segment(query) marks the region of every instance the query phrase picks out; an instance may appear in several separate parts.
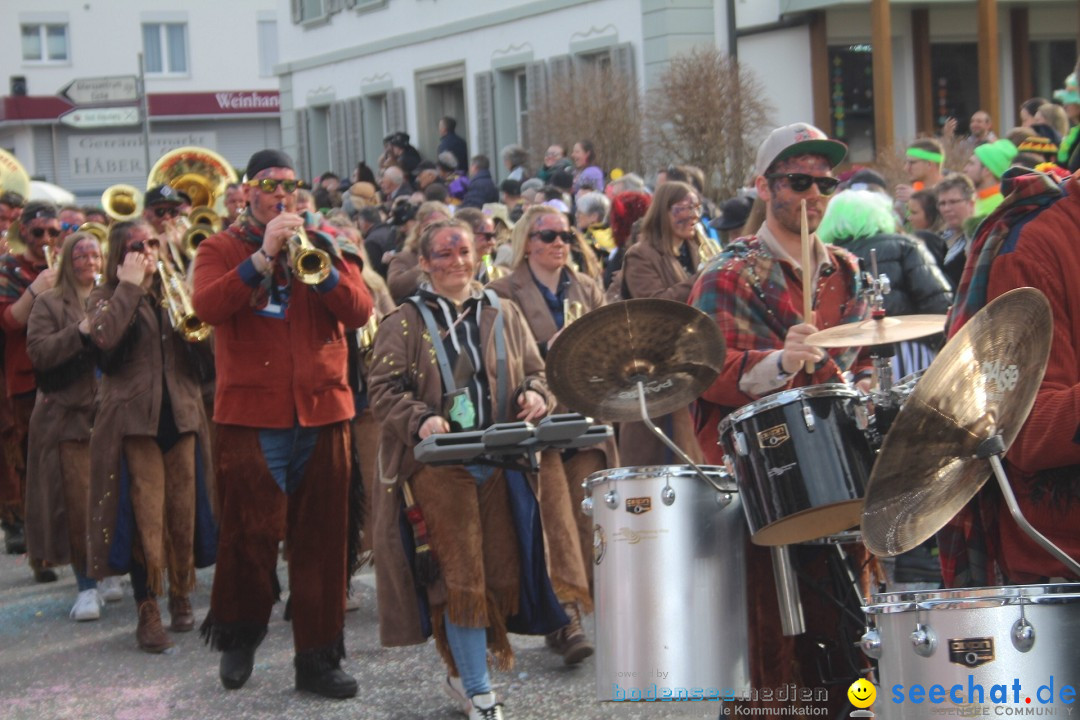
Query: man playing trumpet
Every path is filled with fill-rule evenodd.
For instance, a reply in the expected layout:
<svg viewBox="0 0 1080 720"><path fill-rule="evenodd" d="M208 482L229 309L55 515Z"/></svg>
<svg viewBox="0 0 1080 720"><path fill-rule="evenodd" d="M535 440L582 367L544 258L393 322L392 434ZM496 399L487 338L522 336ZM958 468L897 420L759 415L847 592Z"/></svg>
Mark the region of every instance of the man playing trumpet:
<svg viewBox="0 0 1080 720"><path fill-rule="evenodd" d="M328 697L352 697L357 691L356 680L342 671L347 539L347 495L350 472L349 421L355 410L347 376L346 329L363 327L372 311L372 299L355 264L342 261L333 242L322 243L324 230L310 232L323 249L303 251L330 266L311 278L301 278L285 252L303 228L303 218L295 212L297 182L291 159L277 150L255 152L248 164L244 189L248 210L229 228L203 241L196 256L193 299L197 315L215 327L217 380L214 419L218 425L215 462L221 512L221 532L211 605L202 633L214 649L223 651L218 674L225 688L239 689L251 675L256 648L266 634L271 610L279 591L275 569L279 542L284 534L289 553L289 582L295 652L295 688Z"/></svg>
<svg viewBox="0 0 1080 720"><path fill-rule="evenodd" d="M25 466L29 420L35 403L36 381L34 370L26 349L26 327L34 300L39 294L52 288L56 281L56 271L47 266L46 253L53 249L62 231L57 207L49 202L32 201L23 208L18 227L23 248L21 252L10 252L0 257L0 322L4 335L4 367L6 378L6 393L12 404L14 426L4 434L4 441L8 446L5 455L16 459L13 471L0 474L0 523L5 531L7 551L24 552L23 522L26 481ZM37 582L50 582L58 579L53 571L45 568L36 558L30 557L30 563Z"/></svg>

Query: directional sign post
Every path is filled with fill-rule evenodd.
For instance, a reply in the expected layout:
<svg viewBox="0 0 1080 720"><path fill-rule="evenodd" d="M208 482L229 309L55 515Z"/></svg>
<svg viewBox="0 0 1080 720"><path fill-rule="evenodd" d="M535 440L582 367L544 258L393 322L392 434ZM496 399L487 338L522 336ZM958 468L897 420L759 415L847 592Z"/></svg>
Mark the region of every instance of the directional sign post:
<svg viewBox="0 0 1080 720"><path fill-rule="evenodd" d="M59 95L76 105L104 105L122 103L129 103L138 100L138 88L137 79L135 75L97 77L81 78L73 80L58 91Z"/></svg>
<svg viewBox="0 0 1080 720"><path fill-rule="evenodd" d="M141 120L138 106L116 106L114 107L88 108L78 108L65 113L58 118L60 122L71 127L82 129L138 125Z"/></svg>

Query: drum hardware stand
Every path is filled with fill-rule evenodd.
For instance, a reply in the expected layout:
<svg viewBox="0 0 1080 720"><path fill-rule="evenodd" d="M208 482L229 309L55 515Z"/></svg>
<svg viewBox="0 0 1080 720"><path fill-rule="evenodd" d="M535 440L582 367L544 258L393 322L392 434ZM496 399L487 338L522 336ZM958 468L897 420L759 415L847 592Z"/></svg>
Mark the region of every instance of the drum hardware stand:
<svg viewBox="0 0 1080 720"><path fill-rule="evenodd" d="M774 577L776 583L780 616L782 631L784 636L796 636L806 633L805 623L795 568L790 546L770 546L772 556Z"/></svg>
<svg viewBox="0 0 1080 720"><path fill-rule="evenodd" d="M1010 485L1001 460L1001 456L1005 450L1004 440L997 434L981 442L976 451L976 457L989 460L999 486L1013 518L1025 533L1076 575L1080 575L1080 564L1070 557L1030 524L1022 514Z"/></svg>
<svg viewBox="0 0 1080 720"><path fill-rule="evenodd" d="M706 474L688 455L671 440L649 419L645 398L644 382L640 378L636 380L641 418L643 422L668 448L693 469L697 476L703 480L719 492L724 505L728 504L733 500L730 490L723 487ZM664 487L661 493L661 499L664 504L670 506L675 501L675 491L670 485L670 478L666 478Z"/></svg>

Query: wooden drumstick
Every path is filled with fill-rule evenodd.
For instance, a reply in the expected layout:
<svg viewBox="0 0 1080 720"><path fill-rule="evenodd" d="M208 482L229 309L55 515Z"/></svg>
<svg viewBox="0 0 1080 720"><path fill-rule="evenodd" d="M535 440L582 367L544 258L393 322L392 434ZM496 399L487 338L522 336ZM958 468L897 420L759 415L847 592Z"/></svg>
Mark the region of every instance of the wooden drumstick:
<svg viewBox="0 0 1080 720"><path fill-rule="evenodd" d="M811 260L811 250L808 226L806 199L804 199L800 201L801 207L801 247L803 306L803 315L805 323L813 324L812 312L813 278L813 272L810 266ZM814 361L806 360L804 368L806 373L812 375L814 371Z"/></svg>

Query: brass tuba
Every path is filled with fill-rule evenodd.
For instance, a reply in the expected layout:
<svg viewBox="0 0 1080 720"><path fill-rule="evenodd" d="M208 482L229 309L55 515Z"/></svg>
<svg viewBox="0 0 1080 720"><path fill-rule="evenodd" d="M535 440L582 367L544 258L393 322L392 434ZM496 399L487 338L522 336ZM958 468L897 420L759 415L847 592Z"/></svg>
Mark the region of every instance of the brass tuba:
<svg viewBox="0 0 1080 720"><path fill-rule="evenodd" d="M133 186L125 184L117 184L111 186L104 191L101 197L101 203L106 215L116 222L127 221L135 219L141 215L143 210L143 193Z"/></svg>
<svg viewBox="0 0 1080 720"><path fill-rule="evenodd" d="M222 197L228 184L238 182L237 175L229 163L222 157L209 149L193 146L185 146L171 151L162 156L153 166L147 179L147 189L160 185L167 185L186 194L190 199L193 206L207 206L213 209L218 199Z"/></svg>
<svg viewBox="0 0 1080 720"><path fill-rule="evenodd" d="M109 231L108 227L100 223L92 222L85 222L77 228L77 232L84 232L90 234L98 241L103 258L108 258L108 252L109 242L108 244Z"/></svg>
<svg viewBox="0 0 1080 720"><path fill-rule="evenodd" d="M194 343L207 340L213 328L196 317L184 280L170 264L160 258L157 262L157 269L162 282L162 293L163 301L168 312L171 325L186 341Z"/></svg>
<svg viewBox="0 0 1080 720"><path fill-rule="evenodd" d="M184 252L188 258L194 258L200 243L207 238L221 231L223 224L222 218L209 206L197 206L188 213L188 220L191 226L185 232L182 238L181 243Z"/></svg>

